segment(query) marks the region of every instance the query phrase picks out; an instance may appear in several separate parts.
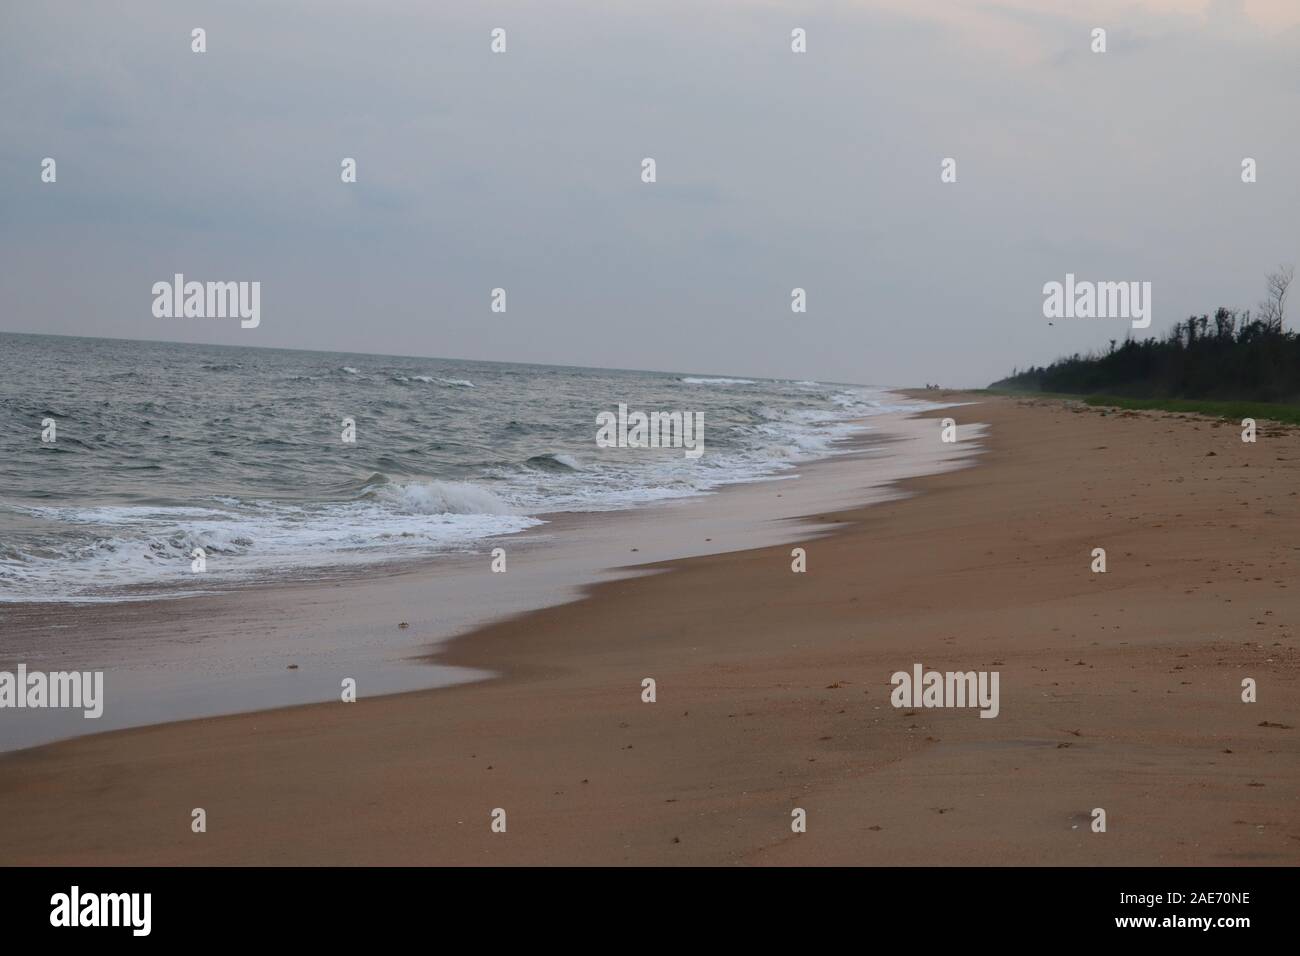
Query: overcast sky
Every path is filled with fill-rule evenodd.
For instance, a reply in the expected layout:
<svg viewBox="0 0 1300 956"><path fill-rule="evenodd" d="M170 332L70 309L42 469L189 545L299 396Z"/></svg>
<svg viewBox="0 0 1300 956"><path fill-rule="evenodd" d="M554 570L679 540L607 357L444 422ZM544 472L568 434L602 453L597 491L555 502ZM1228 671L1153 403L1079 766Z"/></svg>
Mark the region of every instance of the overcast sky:
<svg viewBox="0 0 1300 956"><path fill-rule="evenodd" d="M0 330L898 384L981 385L1010 371L1125 336L1127 320L1044 319L1042 285L1072 272L1082 279L1153 282L1154 335L1189 313L1257 302L1268 269L1300 260L1300 3L1295 0L847 0L828 2L481 0L23 3L0 1ZM242 330L237 320L154 318L151 286L179 271L189 279L261 281L261 326ZM341 158L356 157L359 182L340 182ZM1242 157L1258 160L1258 183L1241 183ZM791 288L807 289L808 313L791 313ZM957 159L957 183L940 183L942 158ZM807 30L808 53L790 52L792 28ZM1090 52L1092 28L1108 30L1106 54ZM489 311L492 288L506 288L508 312ZM507 53L489 51L492 28L506 29ZM191 53L192 28L207 30L207 53ZM658 182L641 182L642 157L656 159ZM45 156L57 160L57 183L39 181Z"/></svg>

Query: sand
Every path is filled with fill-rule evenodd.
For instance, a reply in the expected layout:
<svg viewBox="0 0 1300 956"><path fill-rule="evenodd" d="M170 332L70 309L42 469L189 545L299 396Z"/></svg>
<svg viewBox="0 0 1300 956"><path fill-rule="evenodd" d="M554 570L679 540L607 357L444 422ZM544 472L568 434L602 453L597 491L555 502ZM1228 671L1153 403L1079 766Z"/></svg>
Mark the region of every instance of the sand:
<svg viewBox="0 0 1300 956"><path fill-rule="evenodd" d="M790 543L663 563L660 573L600 582L581 600L514 617L441 646L437 661L501 673L487 682L115 731L0 756L0 864L1009 864L1216 865L1300 863L1300 691L1296 647L1300 431L1262 424L1258 443L1243 444L1238 427L1189 416L1104 412L1056 402L952 395L971 404L936 414L989 425L976 466L902 482L907 497L815 516L834 532L808 538L806 574L791 573ZM973 709L903 709L890 706L890 674L919 662L939 670L998 670L1000 716L982 720ZM1107 549L1107 573L1089 571L1094 547ZM207 833L191 833L191 809L206 810ZM1258 682L1258 703L1241 702L1244 677ZM1092 809L1106 809L1106 833L1091 832ZM806 810L807 832L791 832L793 809ZM656 680L656 703L642 702L643 678ZM491 830L495 808L506 811L506 833Z"/></svg>

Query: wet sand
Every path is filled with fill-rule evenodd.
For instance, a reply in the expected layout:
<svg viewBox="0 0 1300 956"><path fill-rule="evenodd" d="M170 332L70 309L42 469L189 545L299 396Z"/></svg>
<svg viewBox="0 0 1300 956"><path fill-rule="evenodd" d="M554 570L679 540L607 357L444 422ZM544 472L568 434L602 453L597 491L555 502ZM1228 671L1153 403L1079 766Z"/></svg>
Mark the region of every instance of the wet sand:
<svg viewBox="0 0 1300 956"><path fill-rule="evenodd" d="M1263 424L1257 444L1242 444L1237 427L1188 416L1103 412L1054 402L951 395L979 403L935 413L989 426L976 467L902 481L907 496L811 515L794 536L807 551L807 573L791 573L791 543L688 557L588 587L584 599L513 617L439 646L437 662L500 674L476 684L116 731L0 756L0 863L785 864L1292 864L1300 862L1300 691L1296 647L1300 431ZM989 721L973 710L892 708L889 676L918 662L939 670L998 670L1001 714ZM781 482L754 487L749 523L777 513ZM1090 572L1092 548L1107 548L1108 573ZM1259 703L1241 702L1242 678L1257 680ZM207 833L191 833L191 808L207 810ZM807 833L790 832L793 809L807 811ZM1107 833L1089 829L1095 807L1107 810ZM642 702L642 679L656 680L657 702ZM493 809L506 810L506 833L491 832ZM842 500L865 486L840 477ZM375 627L409 619L395 606ZM286 623L304 610L282 607Z"/></svg>
<svg viewBox="0 0 1300 956"><path fill-rule="evenodd" d="M979 454L977 442L936 445L929 425L892 412L863 420L864 430L842 443L830 459L805 463L773 480L730 485L715 494L678 499L624 511L541 515L545 523L523 533L480 541L466 553L442 553L421 561L372 565L316 581L273 576L258 586L166 599L87 604L0 604L0 670L104 670L107 704L100 719L86 720L75 710L0 710L0 753L96 732L203 717L338 700L343 676L352 679L365 697L479 681L493 676L491 669L447 665L435 653L444 642L492 622L581 598L587 585L645 574L674 559L808 540L837 527L832 515L842 509L899 496L894 481L962 466ZM506 573L494 573L496 546L504 551ZM977 426L966 426L962 438L977 438Z"/></svg>

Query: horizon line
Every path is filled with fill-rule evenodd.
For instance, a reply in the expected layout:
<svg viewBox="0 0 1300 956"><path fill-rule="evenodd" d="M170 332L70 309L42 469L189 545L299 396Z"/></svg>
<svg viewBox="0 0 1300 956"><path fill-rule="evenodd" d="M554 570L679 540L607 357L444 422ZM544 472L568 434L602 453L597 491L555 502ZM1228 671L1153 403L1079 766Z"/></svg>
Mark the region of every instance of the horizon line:
<svg viewBox="0 0 1300 956"><path fill-rule="evenodd" d="M537 368L554 368L609 372L621 372L683 376L694 375L721 378L739 378L743 373L700 372L696 371L628 368L479 359L453 356L403 355L392 353L378 353L261 345L238 345L158 339L143 339L127 337L79 335L64 333L0 330L0 335L81 339L96 341L127 342L219 348L301 352L334 355L351 355L381 358L424 359L435 361L454 361L498 365L512 365ZM807 379L821 385L840 385L886 389L920 387L911 385L879 385L857 382L826 381ZM786 377L776 378L745 373L743 377L765 382L792 382L805 380Z"/></svg>

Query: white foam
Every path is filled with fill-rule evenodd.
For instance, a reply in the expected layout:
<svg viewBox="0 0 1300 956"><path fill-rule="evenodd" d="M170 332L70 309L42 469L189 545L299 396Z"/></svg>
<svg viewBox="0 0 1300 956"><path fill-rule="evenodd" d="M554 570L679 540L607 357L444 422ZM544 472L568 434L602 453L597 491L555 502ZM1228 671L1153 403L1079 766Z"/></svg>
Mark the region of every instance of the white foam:
<svg viewBox="0 0 1300 956"><path fill-rule="evenodd" d="M196 588L245 580L271 571L301 574L315 569L462 549L484 539L512 534L541 523L538 519L520 514L492 491L466 483L431 481L383 485L371 497L356 501L301 505L263 501L247 502L231 508L159 507L29 508L34 515L103 529L91 543L68 545L56 554L0 558L0 602L30 600L80 600L106 588L166 586L192 593ZM191 572L192 551L197 547L206 551L206 572ZM178 596L183 592L167 590L166 596Z"/></svg>
<svg viewBox="0 0 1300 956"><path fill-rule="evenodd" d="M269 571L299 575L330 567L463 550L492 537L511 534L540 523L536 515L566 511L609 511L707 494L724 485L787 478L805 461L834 456L848 449L842 441L864 428L864 418L893 411L931 407L927 403L905 402L875 388L818 385L822 392L791 391L791 383L764 383L763 388L785 387L764 404L745 405L746 412L720 433L706 427L704 456L690 460L673 448L635 455L594 449L579 456L569 449L491 466L468 482L372 474L351 500L301 501L221 495L186 505L17 506L38 523L49 522L56 530L26 554L14 547L0 550L0 600L73 600L101 596L104 588L165 586L167 595L263 576ZM207 551L207 571L202 576L189 572L193 548ZM686 384L755 384L744 379L686 378ZM422 381L473 383L416 376ZM560 467L536 467L545 458Z"/></svg>
<svg viewBox="0 0 1300 956"><path fill-rule="evenodd" d="M433 515L457 514L505 515L514 513L514 509L495 493L470 483L431 480L383 485L377 491L377 496L391 504L402 513Z"/></svg>

